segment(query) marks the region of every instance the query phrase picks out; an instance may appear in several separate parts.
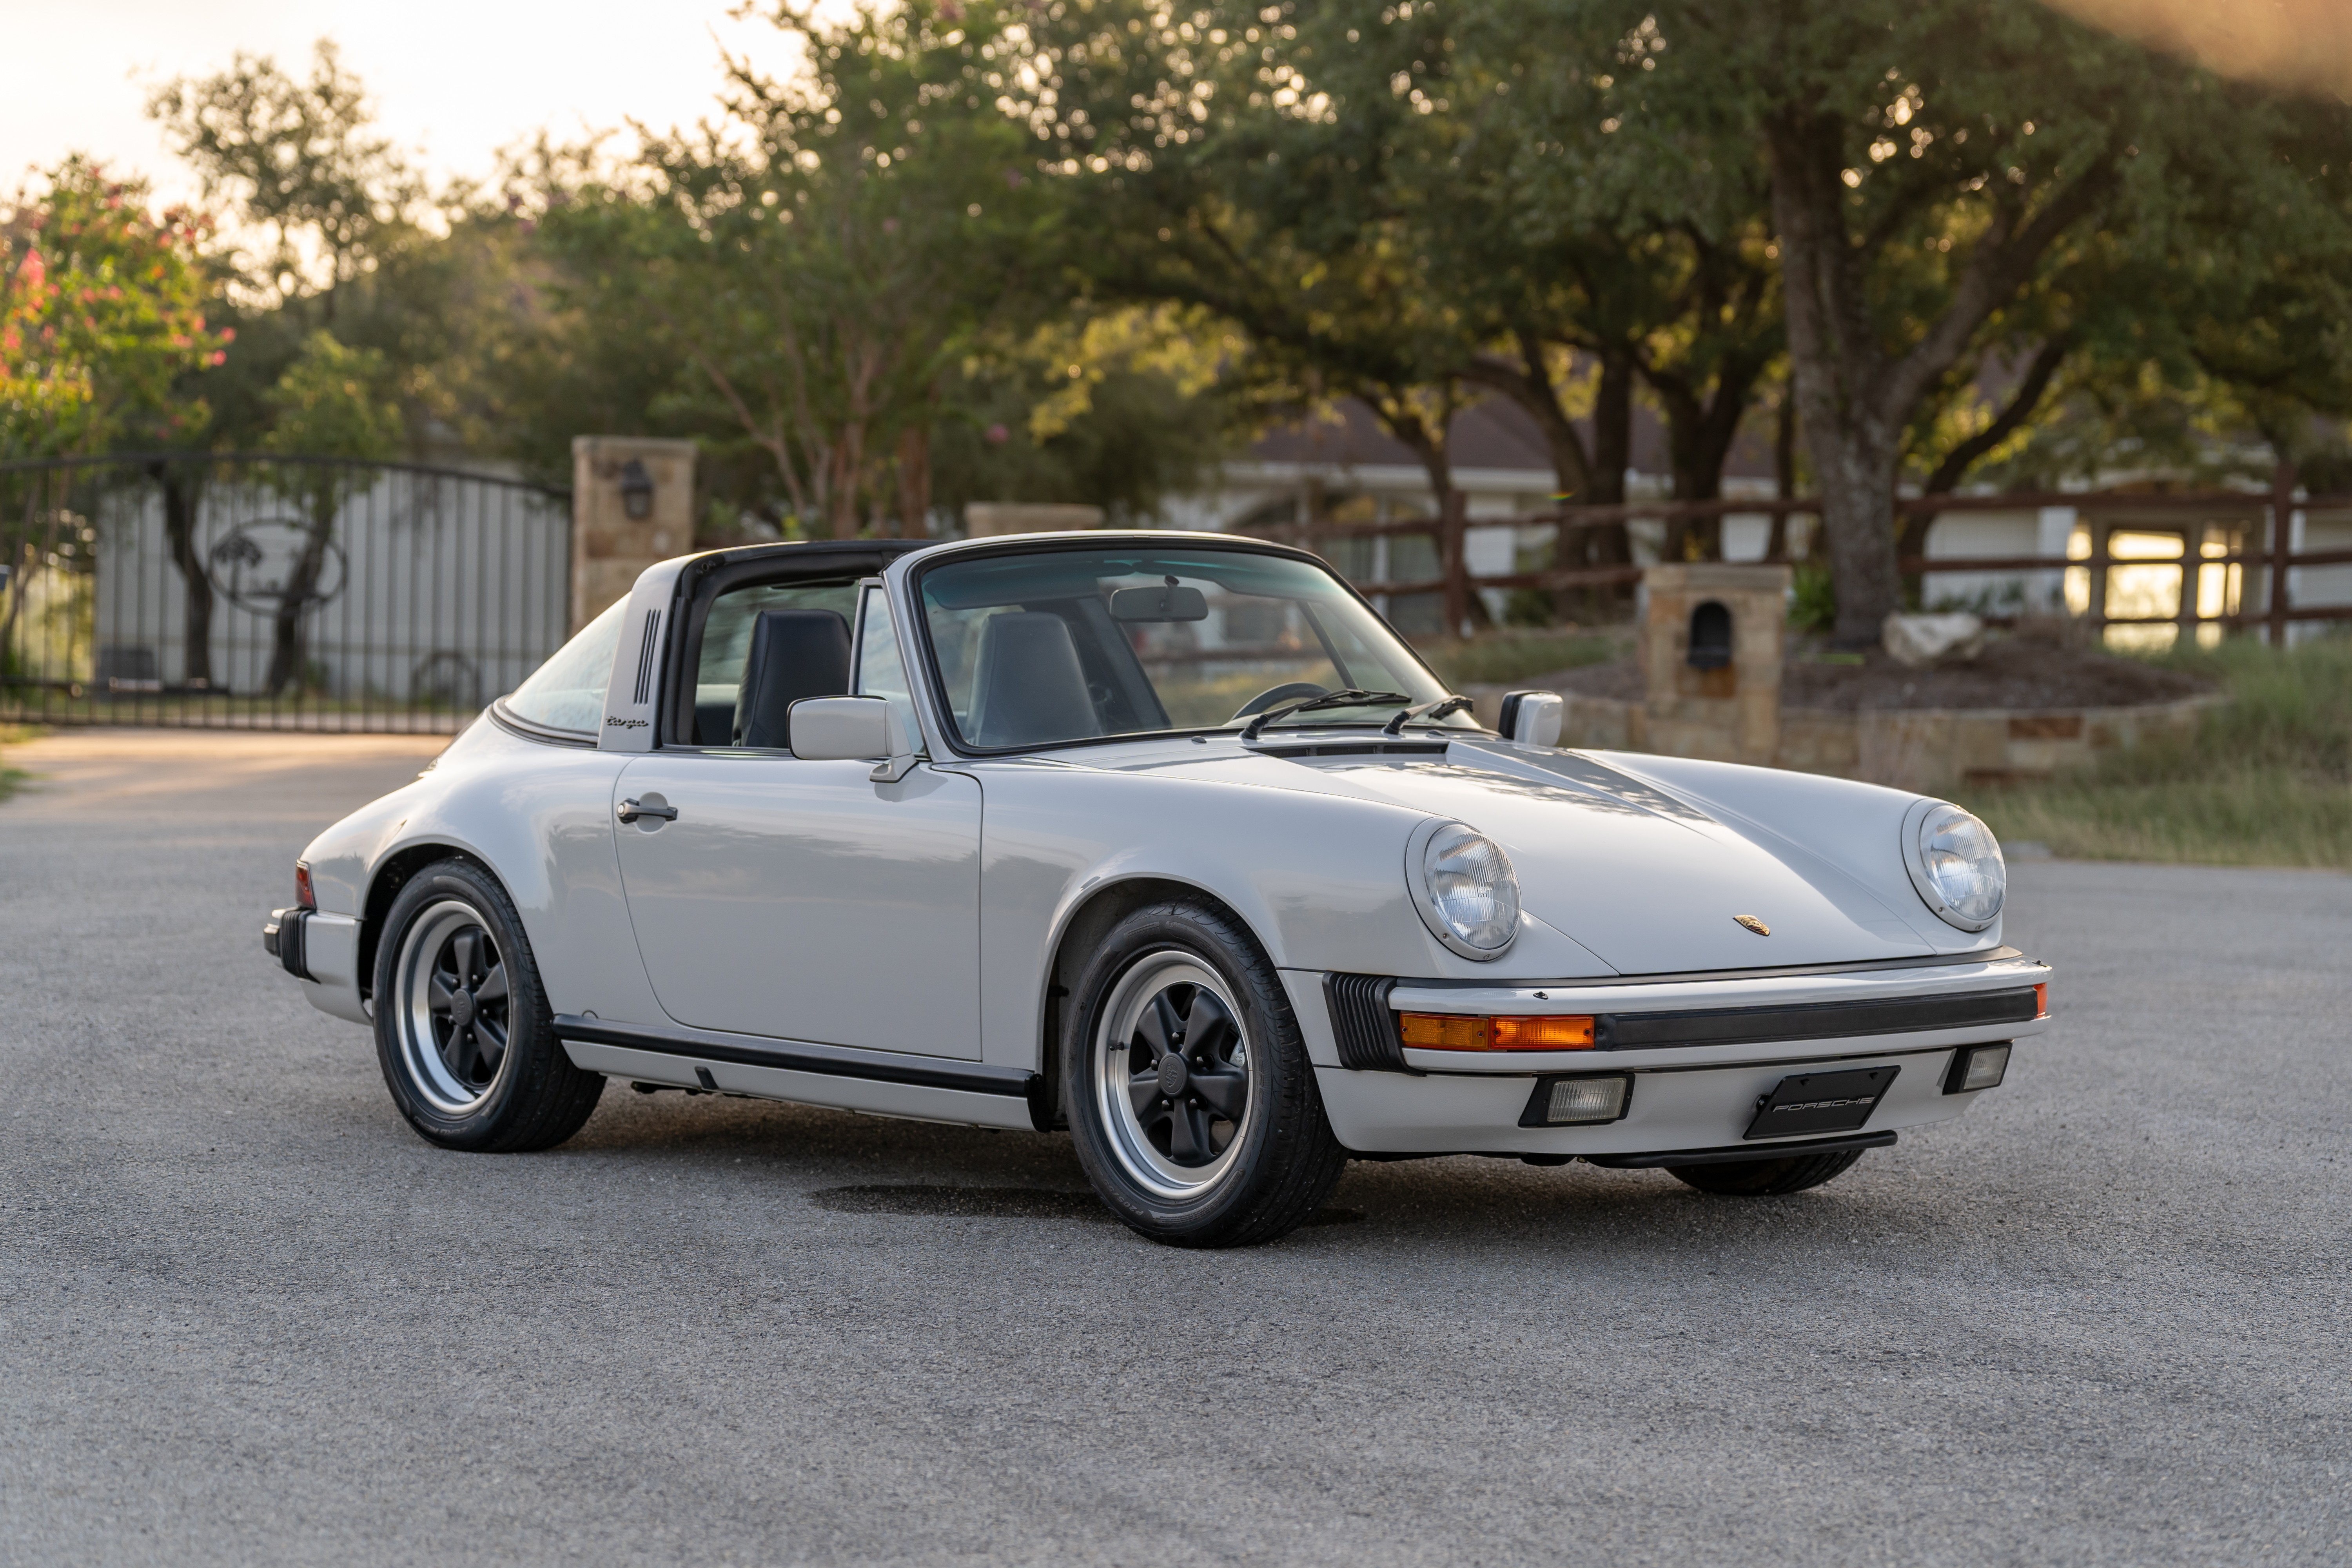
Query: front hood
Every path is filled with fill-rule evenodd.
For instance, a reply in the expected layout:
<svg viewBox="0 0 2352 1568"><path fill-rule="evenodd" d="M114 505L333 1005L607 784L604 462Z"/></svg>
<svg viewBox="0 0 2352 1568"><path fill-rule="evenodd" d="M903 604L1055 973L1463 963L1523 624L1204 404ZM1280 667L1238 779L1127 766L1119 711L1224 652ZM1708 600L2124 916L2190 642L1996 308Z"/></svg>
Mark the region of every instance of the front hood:
<svg viewBox="0 0 2352 1568"><path fill-rule="evenodd" d="M1516 865L1527 914L1557 929L1622 974L1842 963L1930 955L1939 944L1827 857L1725 812L1721 819L1655 786L1583 754L1458 741L1444 752L1413 756L1314 757L1153 747L1103 763L1380 800L1464 822L1499 842ZM1737 921L1751 915L1770 931L1761 937Z"/></svg>

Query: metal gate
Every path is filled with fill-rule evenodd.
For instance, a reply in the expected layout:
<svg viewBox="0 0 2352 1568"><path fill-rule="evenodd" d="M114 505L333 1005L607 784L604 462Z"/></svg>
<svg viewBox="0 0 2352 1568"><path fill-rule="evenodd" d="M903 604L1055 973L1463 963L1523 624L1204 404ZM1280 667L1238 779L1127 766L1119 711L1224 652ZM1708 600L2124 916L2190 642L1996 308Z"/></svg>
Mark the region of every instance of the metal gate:
<svg viewBox="0 0 2352 1568"><path fill-rule="evenodd" d="M513 479L422 465L287 456L151 455L0 463L0 721L388 731L454 732L562 645L568 632L571 531L569 494Z"/></svg>

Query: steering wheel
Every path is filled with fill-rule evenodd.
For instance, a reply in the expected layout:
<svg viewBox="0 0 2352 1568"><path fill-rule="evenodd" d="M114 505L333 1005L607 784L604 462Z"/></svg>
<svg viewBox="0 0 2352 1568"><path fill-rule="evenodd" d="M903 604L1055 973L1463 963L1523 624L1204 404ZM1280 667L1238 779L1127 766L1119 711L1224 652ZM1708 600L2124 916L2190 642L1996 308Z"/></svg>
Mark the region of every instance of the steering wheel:
<svg viewBox="0 0 2352 1568"><path fill-rule="evenodd" d="M1322 695L1328 689L1310 682L1296 681L1276 685L1253 697L1238 710L1227 722L1237 721L1250 717L1276 703Z"/></svg>

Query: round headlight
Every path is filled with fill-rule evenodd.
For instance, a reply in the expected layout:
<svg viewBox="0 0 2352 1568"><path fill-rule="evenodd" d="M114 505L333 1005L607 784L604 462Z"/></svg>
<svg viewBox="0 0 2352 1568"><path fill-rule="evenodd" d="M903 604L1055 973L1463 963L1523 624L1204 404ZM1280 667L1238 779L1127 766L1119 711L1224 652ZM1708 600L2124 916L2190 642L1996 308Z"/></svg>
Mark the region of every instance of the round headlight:
<svg viewBox="0 0 2352 1568"><path fill-rule="evenodd" d="M2006 868L2001 850L1991 830L1972 814L1948 803L1931 801L1916 803L1906 816L1903 837L1906 868L1922 899L1946 923L1973 932L1988 927L2000 914L2006 892Z"/></svg>
<svg viewBox="0 0 2352 1568"><path fill-rule="evenodd" d="M1421 918L1441 942L1460 955L1482 961L1500 956L1516 940L1520 916L1519 891L1511 862L1498 845L1458 821L1424 823L1408 845L1408 866Z"/></svg>

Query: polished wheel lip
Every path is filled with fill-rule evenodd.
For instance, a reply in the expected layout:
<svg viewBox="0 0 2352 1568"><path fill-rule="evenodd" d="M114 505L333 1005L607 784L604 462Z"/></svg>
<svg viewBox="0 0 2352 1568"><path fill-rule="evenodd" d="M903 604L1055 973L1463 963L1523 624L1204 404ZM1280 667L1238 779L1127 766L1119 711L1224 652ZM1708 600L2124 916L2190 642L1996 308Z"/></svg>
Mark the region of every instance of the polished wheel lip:
<svg viewBox="0 0 2352 1568"><path fill-rule="evenodd" d="M501 999L508 1001L506 1035L489 1080L477 1087L461 1079L446 1058L442 1039L436 1028L436 971L459 940L470 934L487 950L493 963L483 966L508 975L510 958L499 951L484 917L471 903L446 898L426 906L408 923L393 972L392 1019L402 1068L413 1089L437 1113L455 1117L475 1112L497 1092L513 1062L510 978ZM474 1021L479 993L468 989L462 1003L443 1001L443 1013L463 1013L469 1023Z"/></svg>
<svg viewBox="0 0 2352 1568"><path fill-rule="evenodd" d="M1261 1088L1261 1052L1253 1046L1228 983L1193 952L1180 949L1160 949L1139 955L1117 980L1104 1005L1090 1052L1092 1090L1111 1155L1125 1176L1154 1198L1175 1203L1200 1199L1223 1184L1238 1165L1256 1134L1250 1117L1251 1102ZM1164 1057L1139 1072L1132 1065L1137 1049L1152 1049L1147 1018L1156 1004L1175 987L1190 987L1213 1000L1215 1007L1231 1023L1232 1049L1218 1048L1217 1059L1243 1069L1246 1089L1233 1116L1215 1118L1234 1127L1228 1142L1209 1160L1197 1165L1180 1163L1155 1146L1135 1100L1139 1093L1171 1082L1191 1091L1203 1067L1188 1049L1183 1069L1166 1069Z"/></svg>

